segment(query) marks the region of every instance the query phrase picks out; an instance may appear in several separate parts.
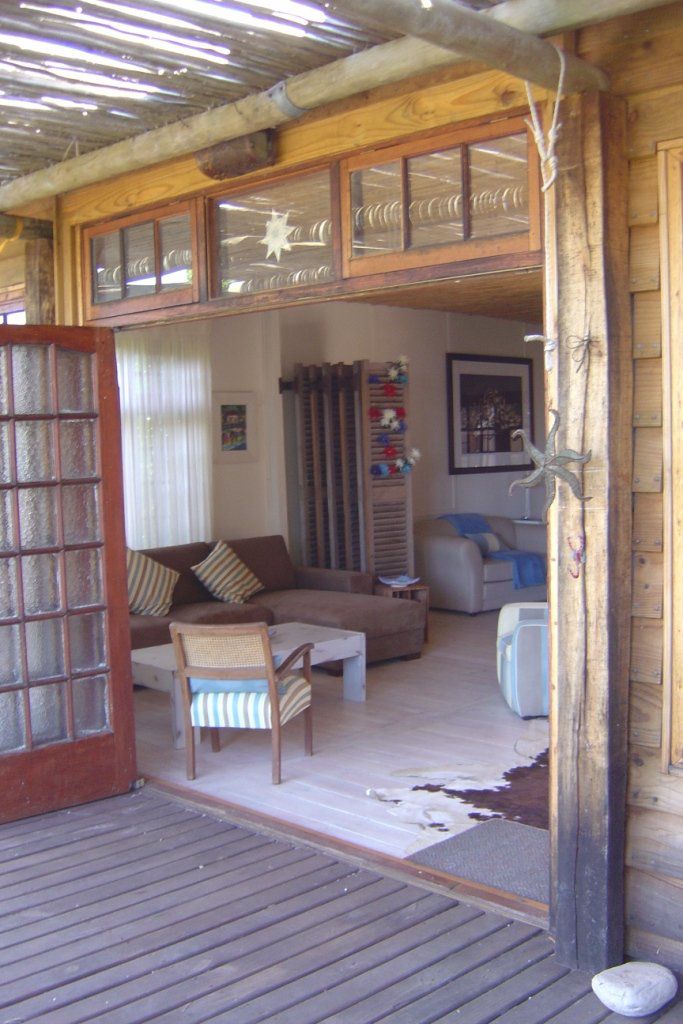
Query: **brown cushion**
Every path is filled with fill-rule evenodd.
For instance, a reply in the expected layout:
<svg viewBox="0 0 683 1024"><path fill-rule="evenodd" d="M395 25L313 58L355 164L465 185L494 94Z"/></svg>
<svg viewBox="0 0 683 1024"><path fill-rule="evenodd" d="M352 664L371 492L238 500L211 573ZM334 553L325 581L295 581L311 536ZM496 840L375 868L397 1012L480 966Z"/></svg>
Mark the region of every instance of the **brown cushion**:
<svg viewBox="0 0 683 1024"><path fill-rule="evenodd" d="M190 603L211 601L212 596L194 574L191 567L206 558L212 549L212 545L200 542L149 549L141 552L160 563L180 573L180 577L175 586L173 594L173 607Z"/></svg>
<svg viewBox="0 0 683 1024"><path fill-rule="evenodd" d="M252 604L268 608L274 615L276 623L292 621L362 632L369 638L397 634L417 628L424 630L425 606L418 602L401 599L337 592L300 589L257 594L252 599Z"/></svg>
<svg viewBox="0 0 683 1024"><path fill-rule="evenodd" d="M296 588L296 571L290 557L283 537L279 535L226 541L237 555L255 575L267 591L291 589Z"/></svg>
<svg viewBox="0 0 683 1024"><path fill-rule="evenodd" d="M270 625L274 622L274 615L268 608L247 604L236 605L213 600L179 606L173 605L168 616L152 616L130 615L131 649L137 649L171 643L169 624L174 621L202 624L219 624L247 622L265 622Z"/></svg>

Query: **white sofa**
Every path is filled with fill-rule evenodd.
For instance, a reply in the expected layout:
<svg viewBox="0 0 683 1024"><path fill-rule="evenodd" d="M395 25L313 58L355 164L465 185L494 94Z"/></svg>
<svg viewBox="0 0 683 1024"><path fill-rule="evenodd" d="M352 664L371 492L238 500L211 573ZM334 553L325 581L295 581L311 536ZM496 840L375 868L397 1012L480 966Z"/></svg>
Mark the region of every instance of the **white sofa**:
<svg viewBox="0 0 683 1024"><path fill-rule="evenodd" d="M474 541L460 535L447 519L427 518L415 521L414 536L416 574L430 587L430 607L474 614L479 612L498 609L510 602L534 602L547 600L547 586L534 586L515 589L513 585L513 570L511 562L483 557L479 547ZM509 548L546 554L546 528L541 523L519 523L510 518L486 515L487 523Z"/></svg>

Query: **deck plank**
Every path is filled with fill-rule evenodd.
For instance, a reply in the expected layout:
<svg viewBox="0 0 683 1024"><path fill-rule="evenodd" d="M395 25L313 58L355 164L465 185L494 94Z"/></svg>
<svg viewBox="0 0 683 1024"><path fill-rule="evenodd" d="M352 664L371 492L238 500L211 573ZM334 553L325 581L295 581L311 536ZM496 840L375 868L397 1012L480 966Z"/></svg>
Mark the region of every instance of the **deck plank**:
<svg viewBox="0 0 683 1024"><path fill-rule="evenodd" d="M146 787L143 791L0 828L1 879L0 926L0 1024L144 1024L209 1024L408 1024L455 1021L472 1024L618 1024L588 989L588 979L557 964L548 936L537 927L460 902L450 893L412 882L395 872L388 876L357 861L271 833L266 835L171 799ZM682 1024L677 1007L647 1021Z"/></svg>

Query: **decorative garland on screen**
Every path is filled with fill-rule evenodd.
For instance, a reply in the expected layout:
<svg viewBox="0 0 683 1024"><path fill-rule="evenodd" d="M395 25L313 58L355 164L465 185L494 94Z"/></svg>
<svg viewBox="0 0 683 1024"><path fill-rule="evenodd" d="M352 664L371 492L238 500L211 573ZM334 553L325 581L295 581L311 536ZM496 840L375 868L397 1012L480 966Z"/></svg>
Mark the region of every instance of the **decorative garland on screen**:
<svg viewBox="0 0 683 1024"><path fill-rule="evenodd" d="M422 454L417 448L412 448L402 456L400 452L401 435L404 435L407 429L405 408L399 406L392 408L380 408L373 405L369 410L370 419L385 431L377 436L377 443L382 446L383 460L373 463L370 468L371 476L382 477L410 473ZM399 396L399 386L408 383L408 359L401 355L396 361L387 364L386 374L371 374L368 379L370 384L381 385L383 394L388 399Z"/></svg>

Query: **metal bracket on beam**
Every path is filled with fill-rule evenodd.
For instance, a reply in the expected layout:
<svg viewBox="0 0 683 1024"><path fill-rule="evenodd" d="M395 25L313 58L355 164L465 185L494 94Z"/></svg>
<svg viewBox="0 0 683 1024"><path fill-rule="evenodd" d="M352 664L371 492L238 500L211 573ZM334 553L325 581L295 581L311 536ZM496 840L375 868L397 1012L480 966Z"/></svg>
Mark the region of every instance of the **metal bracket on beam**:
<svg viewBox="0 0 683 1024"><path fill-rule="evenodd" d="M307 108L302 108L293 103L287 94L285 81L280 81L266 93L268 97L287 118L294 119L300 117L309 111Z"/></svg>

